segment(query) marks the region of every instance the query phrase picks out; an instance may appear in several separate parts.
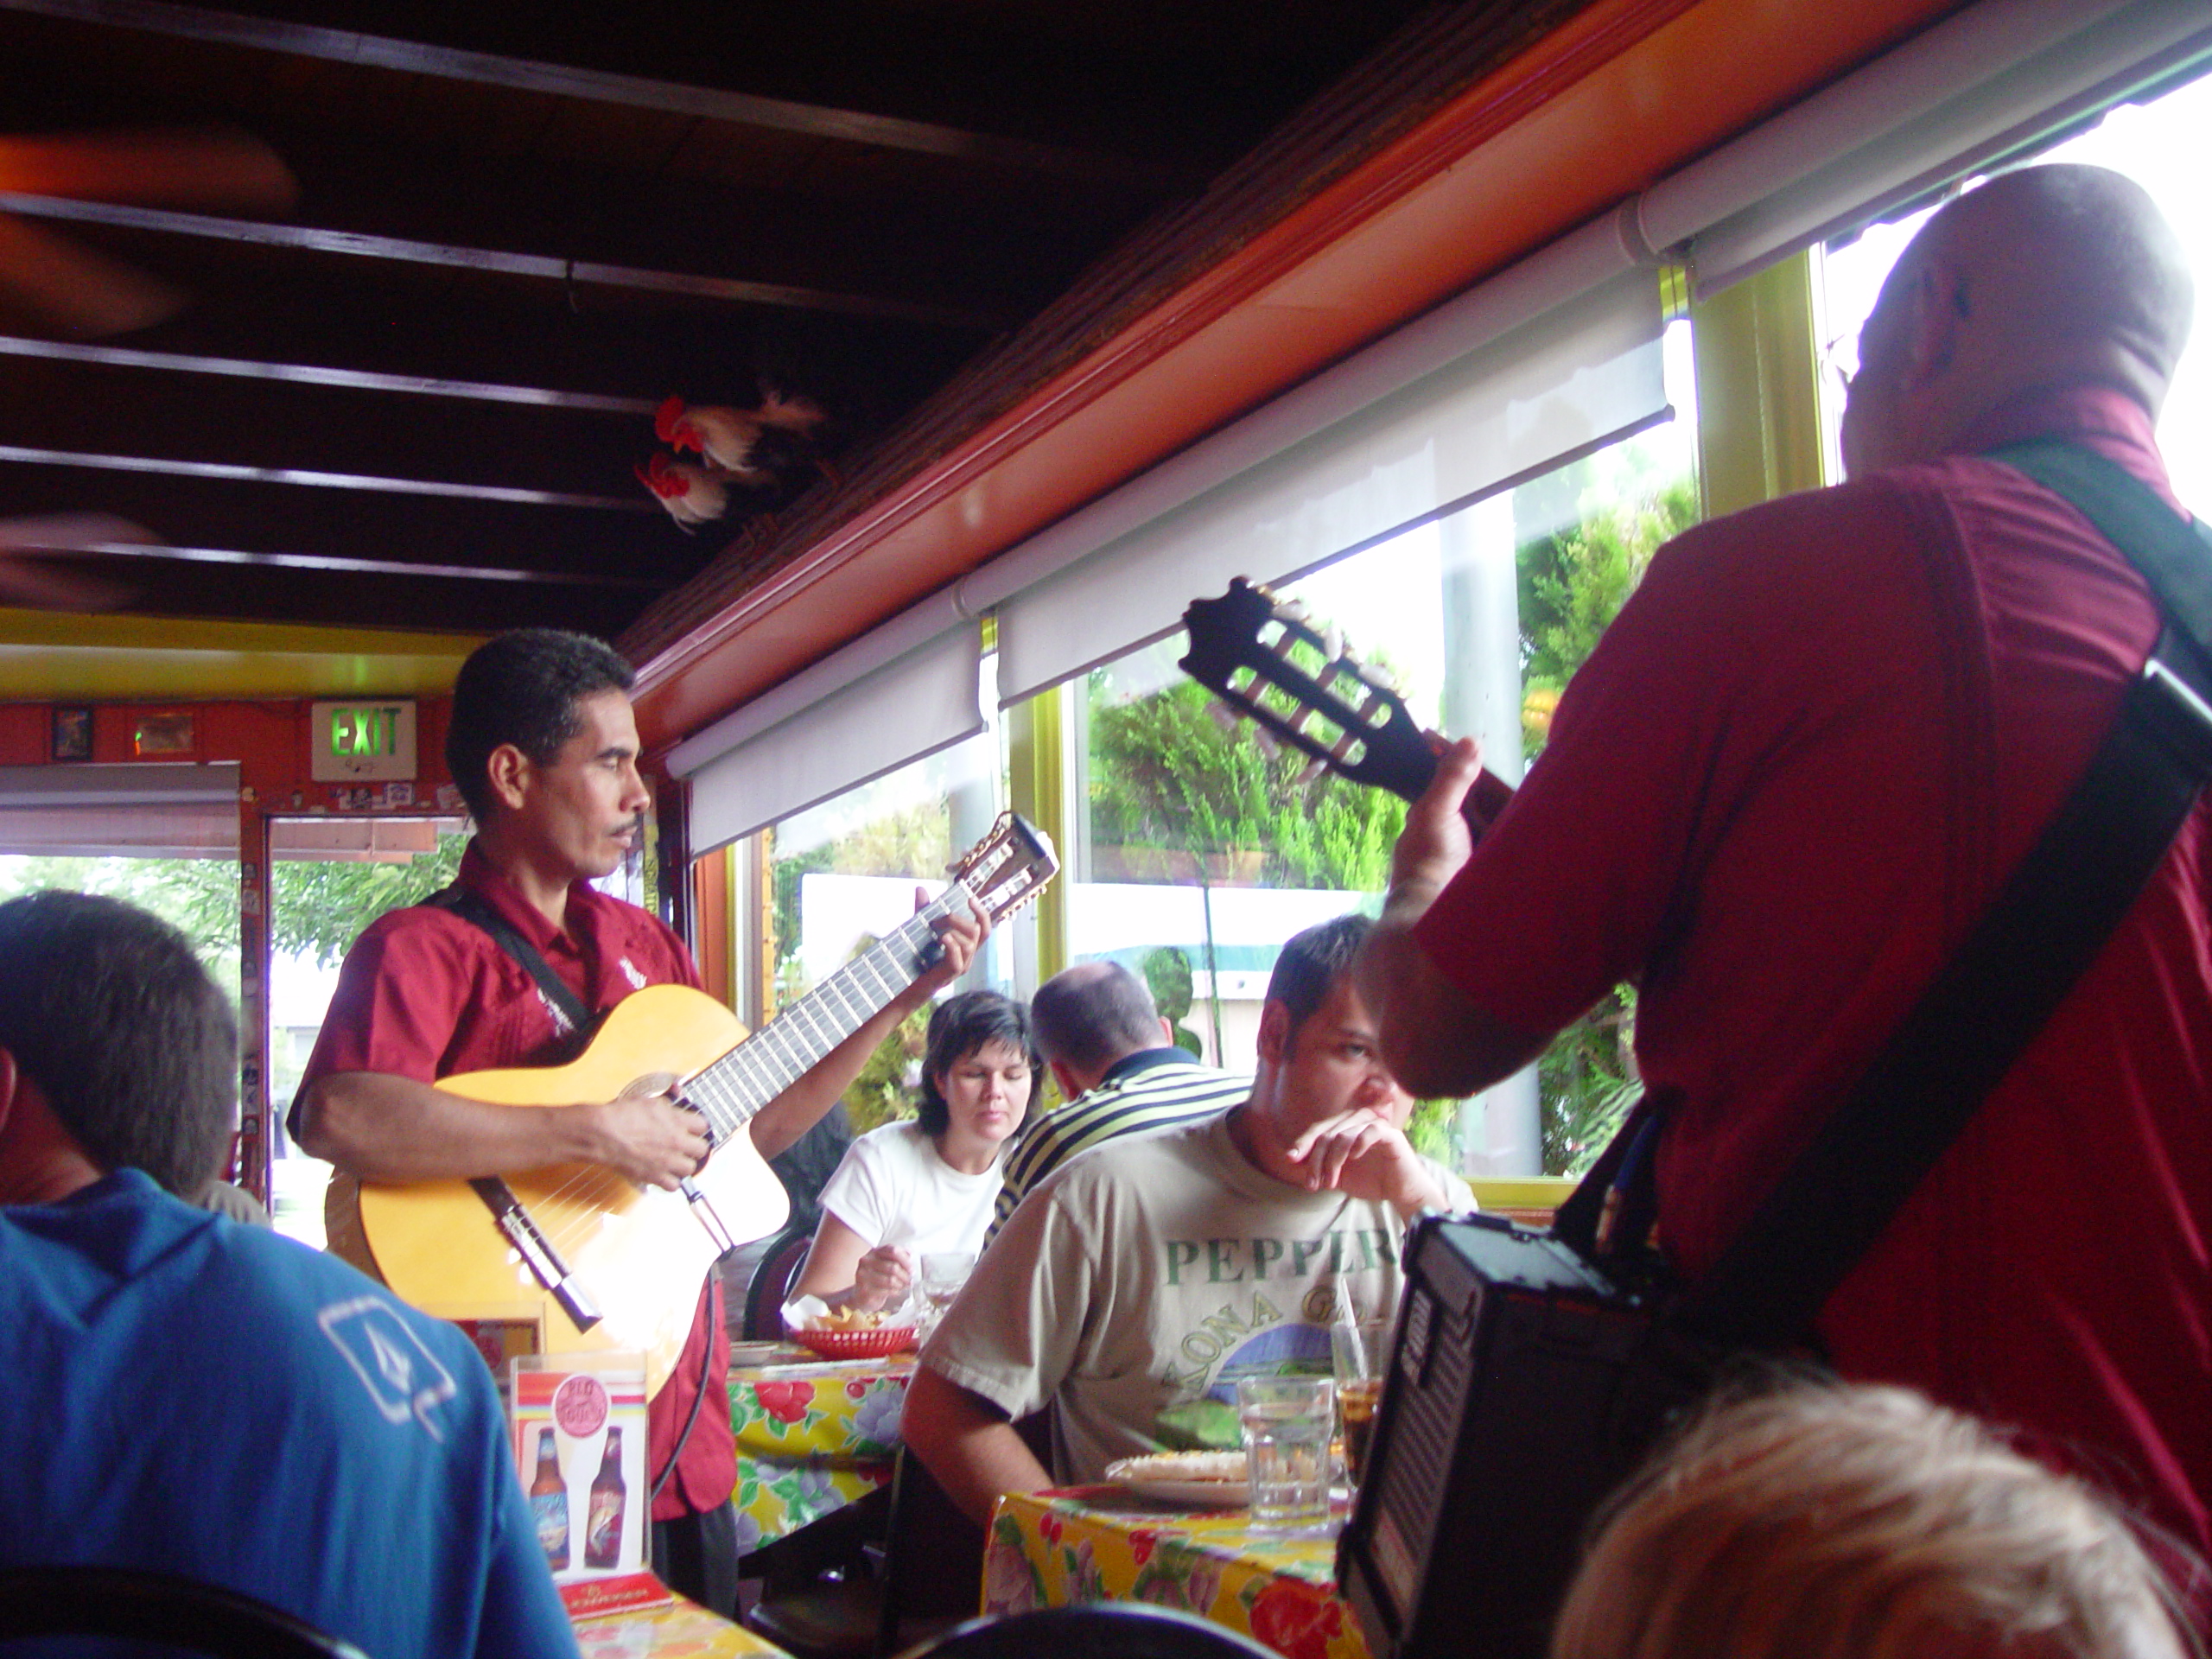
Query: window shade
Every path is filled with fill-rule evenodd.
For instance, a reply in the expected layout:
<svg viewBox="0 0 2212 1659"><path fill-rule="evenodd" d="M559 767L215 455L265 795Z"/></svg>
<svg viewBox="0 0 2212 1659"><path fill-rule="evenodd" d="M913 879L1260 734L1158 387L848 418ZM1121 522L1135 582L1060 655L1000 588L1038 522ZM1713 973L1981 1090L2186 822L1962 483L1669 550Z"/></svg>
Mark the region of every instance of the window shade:
<svg viewBox="0 0 2212 1659"><path fill-rule="evenodd" d="M1456 320L1465 326L1450 359L1296 441L1001 600L992 566L962 588L966 607L998 604L1001 702L1006 705L1173 630L1190 599L1222 591L1233 575L1274 582L1305 573L1651 423L1666 412L1659 345L1662 322L1656 273L1630 267L1608 224L1553 252L1554 268L1585 277L1579 288L1522 278L1497 291L1478 291ZM1372 382L1371 366L1355 358L1340 371L1343 383ZM1305 392L1315 402L1337 391L1325 376ZM1108 524L1119 504L1107 497L1096 517ZM1600 262L1611 267L1592 284L1586 273ZM1220 438L1231 444L1243 435L1234 427Z"/></svg>
<svg viewBox="0 0 2212 1659"><path fill-rule="evenodd" d="M1697 293L1704 297L1801 248L1872 221L1894 208L2054 137L2069 125L2212 56L2212 21L2201 0L1983 0L1655 187L1637 202L1637 223L1653 248L1689 244Z"/></svg>
<svg viewBox="0 0 2212 1659"><path fill-rule="evenodd" d="M946 632L776 719L760 719L751 731L735 723L766 698L715 727L715 758L704 760L699 748L671 753L691 761L690 829L695 852L706 852L985 729L980 699L980 630L970 623Z"/></svg>
<svg viewBox="0 0 2212 1659"><path fill-rule="evenodd" d="M178 858L238 856L240 834L238 767L233 764L99 763L0 768L0 852L13 855Z"/></svg>

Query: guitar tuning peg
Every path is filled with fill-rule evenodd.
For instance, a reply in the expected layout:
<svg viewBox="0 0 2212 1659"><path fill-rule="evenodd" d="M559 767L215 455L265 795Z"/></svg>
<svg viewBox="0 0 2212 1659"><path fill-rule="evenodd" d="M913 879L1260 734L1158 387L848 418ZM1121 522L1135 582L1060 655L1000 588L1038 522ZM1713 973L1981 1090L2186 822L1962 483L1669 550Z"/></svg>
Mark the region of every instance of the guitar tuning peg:
<svg viewBox="0 0 2212 1659"><path fill-rule="evenodd" d="M1297 600L1287 600L1280 602L1276 607L1280 617L1302 625L1309 621L1309 612L1304 601Z"/></svg>
<svg viewBox="0 0 2212 1659"><path fill-rule="evenodd" d="M1205 713L1220 731L1226 734L1232 733L1237 723L1237 717L1234 711L1224 702L1217 699L1208 702Z"/></svg>
<svg viewBox="0 0 2212 1659"><path fill-rule="evenodd" d="M1273 734L1263 728L1255 730L1254 737L1262 752L1270 760L1279 757L1281 752L1281 746Z"/></svg>
<svg viewBox="0 0 2212 1659"><path fill-rule="evenodd" d="M1343 658L1346 654L1347 647L1346 641L1341 629L1332 624L1323 632L1324 650L1331 658Z"/></svg>
<svg viewBox="0 0 2212 1659"><path fill-rule="evenodd" d="M1317 757L1309 761L1294 779L1295 785L1300 787L1309 786L1319 780L1328 770L1327 761Z"/></svg>

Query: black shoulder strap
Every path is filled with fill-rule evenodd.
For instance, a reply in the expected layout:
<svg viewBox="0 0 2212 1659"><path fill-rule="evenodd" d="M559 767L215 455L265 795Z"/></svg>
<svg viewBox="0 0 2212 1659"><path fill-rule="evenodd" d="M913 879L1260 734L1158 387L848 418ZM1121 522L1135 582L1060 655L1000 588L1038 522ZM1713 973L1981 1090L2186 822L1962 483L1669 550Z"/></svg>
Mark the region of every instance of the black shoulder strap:
<svg viewBox="0 0 2212 1659"><path fill-rule="evenodd" d="M2193 664L2185 658L2170 664L2177 672L2193 666L2192 682L2212 681L2212 531L2201 518L2185 523L2144 483L2102 455L2062 440L2044 437L2001 448L1986 455L2024 473L2074 505L2103 536L2122 551L2152 588L2169 629L2190 642Z"/></svg>
<svg viewBox="0 0 2212 1659"><path fill-rule="evenodd" d="M2166 613L2167 629L2086 772L1955 959L1939 975L1865 1077L1677 1313L1682 1328L1724 1343L1773 1345L1801 1338L1825 1303L2101 951L2157 867L2212 772L2212 711L2190 685L2212 661L2212 546L2123 468L2067 444L2036 445L2034 454L1998 454L2071 501L2143 571Z"/></svg>
<svg viewBox="0 0 2212 1659"><path fill-rule="evenodd" d="M571 1042L580 1049L588 1039L597 1020L583 1001L547 963L541 953L479 894L454 885L432 894L424 901L474 924L530 973L545 998L571 1025Z"/></svg>

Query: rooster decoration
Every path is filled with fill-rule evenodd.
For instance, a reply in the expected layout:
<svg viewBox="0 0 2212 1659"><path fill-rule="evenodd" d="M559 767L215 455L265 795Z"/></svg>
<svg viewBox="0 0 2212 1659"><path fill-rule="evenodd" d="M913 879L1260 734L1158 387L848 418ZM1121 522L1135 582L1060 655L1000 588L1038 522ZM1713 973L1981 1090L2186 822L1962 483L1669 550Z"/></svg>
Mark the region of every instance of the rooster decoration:
<svg viewBox="0 0 2212 1659"><path fill-rule="evenodd" d="M689 405L673 395L656 411L655 435L678 453L695 452L701 457L696 465L657 454L636 469L639 479L679 526L690 532L728 512L734 489L749 493L771 504L790 489L794 474L808 468L835 476L819 451L827 416L813 399L764 388L757 406Z"/></svg>
<svg viewBox="0 0 2212 1659"><path fill-rule="evenodd" d="M635 468L638 476L678 525L688 532L695 532L699 525L721 518L728 509L728 488L719 470L670 461L666 456L656 454Z"/></svg>

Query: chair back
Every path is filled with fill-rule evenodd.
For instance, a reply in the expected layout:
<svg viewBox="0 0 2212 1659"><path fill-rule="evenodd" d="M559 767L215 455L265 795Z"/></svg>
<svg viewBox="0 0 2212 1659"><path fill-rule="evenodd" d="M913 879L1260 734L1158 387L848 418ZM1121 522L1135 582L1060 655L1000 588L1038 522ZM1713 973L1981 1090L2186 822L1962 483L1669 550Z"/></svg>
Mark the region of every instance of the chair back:
<svg viewBox="0 0 2212 1659"><path fill-rule="evenodd" d="M781 1311L810 1249L812 1231L791 1227L775 1236L761 1258L746 1293L741 1327L742 1340L775 1341L786 1334Z"/></svg>
<svg viewBox="0 0 2212 1659"><path fill-rule="evenodd" d="M1046 1609L995 1618L979 1618L963 1624L906 1659L1031 1659L1046 1653L1056 1659L1281 1659L1252 1638L1188 1612L1143 1603L1121 1602Z"/></svg>
<svg viewBox="0 0 2212 1659"><path fill-rule="evenodd" d="M90 1636L135 1640L196 1651L221 1659L366 1659L359 1649L250 1595L178 1576L129 1567L94 1566L46 1566L0 1568L0 1641L36 1637Z"/></svg>
<svg viewBox="0 0 2212 1659"><path fill-rule="evenodd" d="M896 1462L875 1653L881 1659L899 1652L910 1643L901 1637L917 1624L952 1624L973 1616L980 1599L984 1550L983 1529L961 1512L918 1457L902 1445Z"/></svg>

